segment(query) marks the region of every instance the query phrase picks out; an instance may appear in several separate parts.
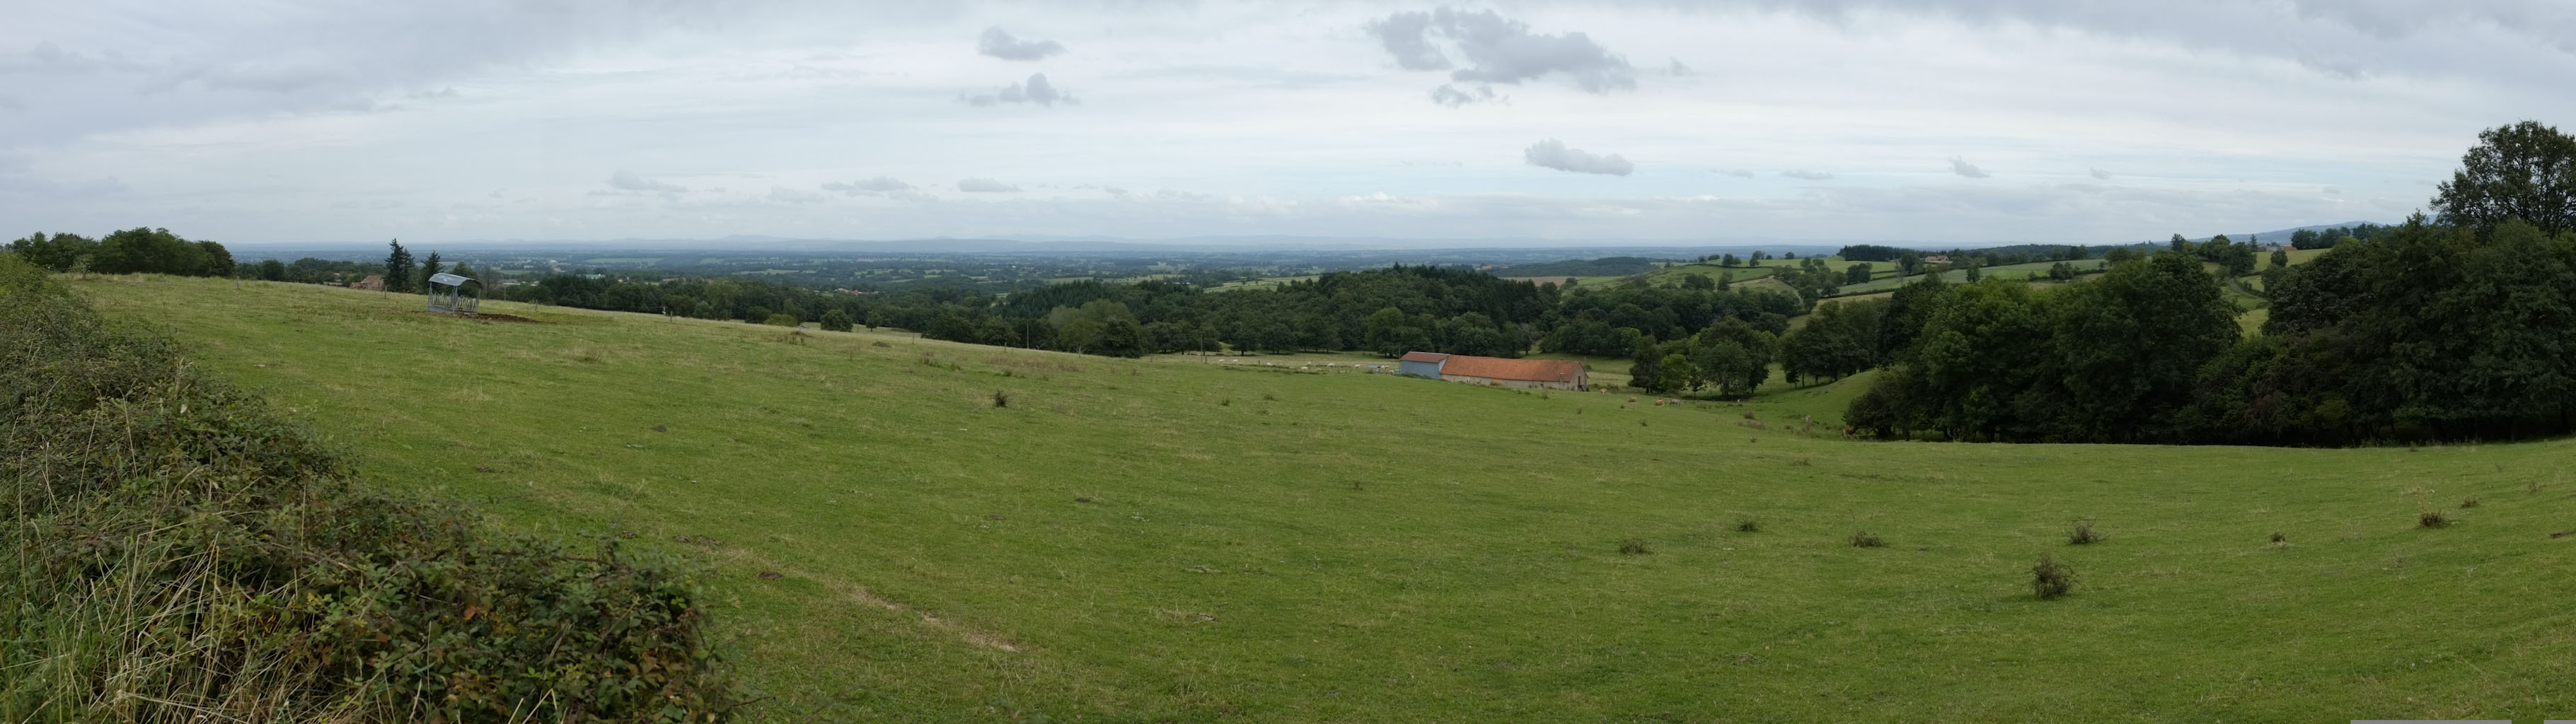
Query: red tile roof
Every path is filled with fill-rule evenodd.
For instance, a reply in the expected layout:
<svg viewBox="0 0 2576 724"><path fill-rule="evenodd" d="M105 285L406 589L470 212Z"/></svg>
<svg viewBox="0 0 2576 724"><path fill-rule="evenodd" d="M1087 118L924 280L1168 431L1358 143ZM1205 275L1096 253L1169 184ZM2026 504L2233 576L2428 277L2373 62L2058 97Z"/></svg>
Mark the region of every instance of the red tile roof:
<svg viewBox="0 0 2576 724"><path fill-rule="evenodd" d="M1400 361L1411 362L1438 362L1451 358L1448 354L1416 351L1417 352L1409 352L1399 359Z"/></svg>
<svg viewBox="0 0 2576 724"><path fill-rule="evenodd" d="M1450 355L1441 370L1441 377L1462 376L1501 380L1519 380L1573 383L1582 373L1582 362L1571 360L1512 359L1458 355Z"/></svg>

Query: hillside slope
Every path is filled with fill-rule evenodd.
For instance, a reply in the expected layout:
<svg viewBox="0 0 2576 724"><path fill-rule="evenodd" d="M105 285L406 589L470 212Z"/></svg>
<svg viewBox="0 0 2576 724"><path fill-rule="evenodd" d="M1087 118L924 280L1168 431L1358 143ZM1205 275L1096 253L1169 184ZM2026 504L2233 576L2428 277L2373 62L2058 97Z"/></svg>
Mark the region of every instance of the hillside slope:
<svg viewBox="0 0 2576 724"><path fill-rule="evenodd" d="M125 277L77 284L108 314L166 325L205 363L332 433L384 482L481 502L508 528L609 536L705 556L718 570L717 628L764 699L754 716L773 720L1390 721L2153 721L2566 716L2575 709L2576 614L2563 604L2576 582L2576 521L2576 443L2353 450L1864 443L1747 426L1738 407L1630 404L1626 395L1516 392L1323 368L1116 360L933 342L894 332L830 333L501 304L488 307L542 323L477 322L421 314L418 297L255 282ZM2080 587L2064 600L2035 600L2027 571L2042 553L2073 565ZM2075 519L2095 520L2108 542L2067 546ZM2444 510L2459 524L2419 530L2421 510ZM1864 529L1889 545L1851 547Z"/></svg>

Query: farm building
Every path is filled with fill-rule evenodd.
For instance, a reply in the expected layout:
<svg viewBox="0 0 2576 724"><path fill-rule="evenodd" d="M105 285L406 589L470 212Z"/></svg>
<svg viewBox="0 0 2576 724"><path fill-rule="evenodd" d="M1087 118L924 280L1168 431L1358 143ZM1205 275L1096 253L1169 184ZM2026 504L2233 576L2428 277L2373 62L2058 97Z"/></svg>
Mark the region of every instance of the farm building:
<svg viewBox="0 0 2576 724"><path fill-rule="evenodd" d="M1399 372L1435 379L1518 388L1543 388L1582 391L1588 389L1588 376L1581 362L1570 360L1513 359L1421 352L1410 352L1399 359Z"/></svg>
<svg viewBox="0 0 2576 724"><path fill-rule="evenodd" d="M368 275L364 279L350 284L351 288L381 291L385 289L385 282L380 275Z"/></svg>

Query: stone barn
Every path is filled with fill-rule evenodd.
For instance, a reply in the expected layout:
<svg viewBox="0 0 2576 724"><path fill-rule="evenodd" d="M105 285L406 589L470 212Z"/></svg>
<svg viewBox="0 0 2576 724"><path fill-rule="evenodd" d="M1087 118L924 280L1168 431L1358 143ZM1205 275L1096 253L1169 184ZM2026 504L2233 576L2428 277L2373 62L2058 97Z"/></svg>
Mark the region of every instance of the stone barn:
<svg viewBox="0 0 2576 724"><path fill-rule="evenodd" d="M1518 388L1539 388L1584 391L1588 389L1588 376L1582 362L1570 360L1511 359L1423 352L1410 352L1399 359L1399 372L1435 379Z"/></svg>

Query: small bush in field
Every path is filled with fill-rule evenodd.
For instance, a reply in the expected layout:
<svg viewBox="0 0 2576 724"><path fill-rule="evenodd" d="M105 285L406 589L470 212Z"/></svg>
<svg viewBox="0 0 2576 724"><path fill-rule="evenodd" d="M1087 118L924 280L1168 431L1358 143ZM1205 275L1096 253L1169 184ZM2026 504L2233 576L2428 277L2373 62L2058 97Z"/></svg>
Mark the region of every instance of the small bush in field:
<svg viewBox="0 0 2576 724"><path fill-rule="evenodd" d="M1631 538L1621 541L1618 550L1623 555L1641 555L1651 553L1650 549L1642 539Z"/></svg>
<svg viewBox="0 0 2576 724"><path fill-rule="evenodd" d="M1866 531L1860 531L1854 533L1850 538L1850 544L1855 547L1883 547L1887 544L1879 535Z"/></svg>
<svg viewBox="0 0 2576 724"><path fill-rule="evenodd" d="M2103 541L2107 538L2097 531L2090 521L2077 521L2073 525L2068 537L2069 545L2086 545Z"/></svg>
<svg viewBox="0 0 2576 724"><path fill-rule="evenodd" d="M2052 556L2043 554L2031 570L2033 590L2037 598L2044 600L2060 598L2070 593L2074 585L2074 574L2072 569L2054 560Z"/></svg>

